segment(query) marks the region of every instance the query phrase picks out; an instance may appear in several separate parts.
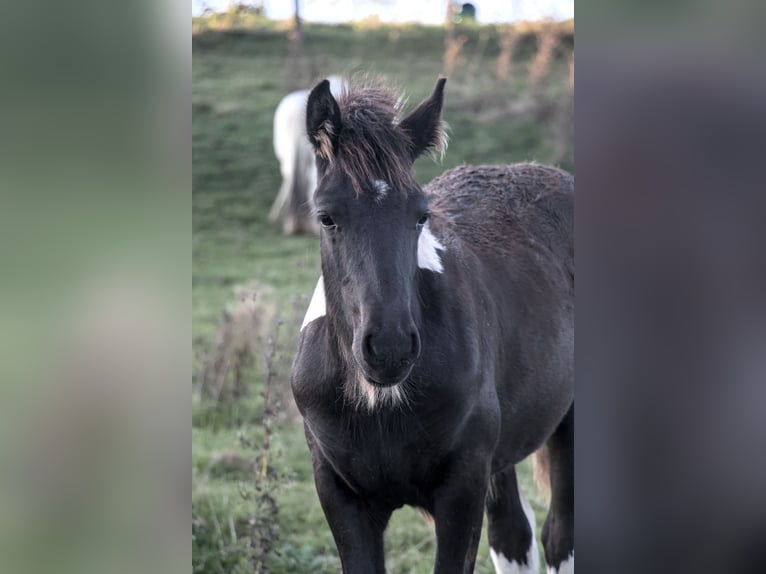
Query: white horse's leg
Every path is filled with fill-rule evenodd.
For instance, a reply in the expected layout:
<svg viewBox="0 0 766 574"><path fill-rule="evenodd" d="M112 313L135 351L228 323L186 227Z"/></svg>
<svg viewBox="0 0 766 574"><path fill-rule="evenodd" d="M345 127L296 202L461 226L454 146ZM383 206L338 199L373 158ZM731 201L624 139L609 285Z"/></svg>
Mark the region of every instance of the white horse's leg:
<svg viewBox="0 0 766 574"><path fill-rule="evenodd" d="M292 184L291 180L283 176L282 184L269 213L269 219L272 221L276 221L281 216L287 201Z"/></svg>
<svg viewBox="0 0 766 574"><path fill-rule="evenodd" d="M284 214L294 183L294 177L297 148L301 137L305 139L305 103L309 91L298 91L287 95L280 103L275 113L273 125L273 141L275 154L280 162L280 169L282 177L282 184L269 213L269 219L274 222Z"/></svg>

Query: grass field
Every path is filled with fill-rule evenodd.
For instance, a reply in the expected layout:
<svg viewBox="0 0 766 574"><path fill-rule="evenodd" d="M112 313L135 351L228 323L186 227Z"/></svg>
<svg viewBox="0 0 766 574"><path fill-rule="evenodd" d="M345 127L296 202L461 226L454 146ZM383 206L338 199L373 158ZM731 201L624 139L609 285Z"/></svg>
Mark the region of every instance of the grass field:
<svg viewBox="0 0 766 574"><path fill-rule="evenodd" d="M336 72L349 76L357 72L377 74L407 90L410 107L429 94L443 66L444 29L409 26L396 27L306 26L303 58L297 63L289 59L287 33L272 23L254 21L241 28L220 29L214 21L195 20L193 43L193 316L194 373L199 373L212 353L224 308L236 306L235 289L258 292L256 315L261 321L254 365L245 365L241 377L247 396L213 402L193 393L192 457L193 571L209 573L254 572L262 562L270 573L339 573L339 561L315 493L301 424L289 402L289 367L302 311L319 274L318 241L313 237L283 237L280 225L269 222L266 216L281 182L271 143L273 110L290 88L307 87L319 77ZM444 116L451 129L450 145L442 165L423 158L416 165L417 178L424 183L451 166L467 163L551 162L558 154L558 165L573 172L574 160L571 138L562 149L560 128L569 126L571 32L553 53L541 91L530 100L528 66L537 51L534 34L526 35L516 49L510 81L500 86L494 78L500 31L489 27L460 30L467 37L448 80ZM394 515L386 536L388 570L391 574L432 572L435 544L433 532L416 511L403 509ZM520 481L538 517L538 533L544 517L544 504L532 484L529 464L520 466ZM476 572L493 573L485 535L482 540ZM262 357L269 348L276 354L270 362ZM264 381L269 380L269 394L264 398ZM262 447L267 434L271 445Z"/></svg>

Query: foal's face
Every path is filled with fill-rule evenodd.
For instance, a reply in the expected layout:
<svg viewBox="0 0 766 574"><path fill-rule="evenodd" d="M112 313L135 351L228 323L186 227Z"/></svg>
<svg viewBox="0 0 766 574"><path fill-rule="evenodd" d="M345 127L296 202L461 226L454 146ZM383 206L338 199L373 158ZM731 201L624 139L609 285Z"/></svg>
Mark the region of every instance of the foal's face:
<svg viewBox="0 0 766 574"><path fill-rule="evenodd" d="M339 169L329 169L321 180L315 196L317 216L321 231L322 267L339 293L327 295L338 297L341 304L334 312L341 314L354 333L351 348L355 360L369 382L383 386L395 385L407 378L420 352L420 338L416 324L416 277L418 266L418 239L428 218L427 199L420 189L407 191L394 189L382 180L370 181L360 195L356 193L349 178Z"/></svg>
<svg viewBox="0 0 766 574"><path fill-rule="evenodd" d="M339 104L332 95L328 80L319 83L308 96L306 116L307 135L316 152L319 182L314 201L321 232L322 265L325 275L326 295L331 314L342 321L342 331L352 333L351 354L368 382L381 386L393 386L406 379L420 353L420 338L417 327L416 282L418 263L418 242L428 218L426 198L412 176L412 166L416 158L426 150L443 149L444 139L440 124L445 79L440 79L432 95L399 121L396 99L374 88L351 89ZM386 173L392 181L372 175Z"/></svg>

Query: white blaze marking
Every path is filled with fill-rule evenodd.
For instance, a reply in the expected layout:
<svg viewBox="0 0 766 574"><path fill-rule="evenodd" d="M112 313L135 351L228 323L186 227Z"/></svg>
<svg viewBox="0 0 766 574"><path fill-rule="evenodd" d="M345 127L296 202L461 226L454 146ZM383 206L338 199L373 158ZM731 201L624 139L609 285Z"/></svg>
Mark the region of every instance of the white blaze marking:
<svg viewBox="0 0 766 574"><path fill-rule="evenodd" d="M376 202L381 202L386 196L390 190L389 185L385 181L381 180L373 180L373 186L376 192L375 198Z"/></svg>
<svg viewBox="0 0 766 574"><path fill-rule="evenodd" d="M502 553L498 553L494 549L490 548L490 556L497 574L538 574L540 566L539 561L539 553L536 538L536 521L534 513L529 503L517 485L518 493L525 516L529 524L532 534L532 540L526 556L526 564L521 564L515 560L509 561Z"/></svg>
<svg viewBox="0 0 766 574"><path fill-rule="evenodd" d="M437 273L443 273L443 267L439 250L444 251L445 247L433 234L430 230L427 223L421 231L418 243L418 268L427 269Z"/></svg>
<svg viewBox="0 0 766 574"><path fill-rule="evenodd" d="M558 569L549 566L547 569L547 574L574 574L574 551L572 551L567 560L561 563Z"/></svg>
<svg viewBox="0 0 766 574"><path fill-rule="evenodd" d="M301 331L311 322L325 315L326 313L325 291L324 290L323 277L320 276L314 291L308 308L300 329Z"/></svg>

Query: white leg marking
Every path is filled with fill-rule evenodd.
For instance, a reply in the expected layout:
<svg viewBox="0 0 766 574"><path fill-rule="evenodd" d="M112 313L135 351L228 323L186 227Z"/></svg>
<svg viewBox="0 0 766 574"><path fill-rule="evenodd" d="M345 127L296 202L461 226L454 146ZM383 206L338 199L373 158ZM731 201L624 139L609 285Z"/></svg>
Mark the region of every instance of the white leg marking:
<svg viewBox="0 0 766 574"><path fill-rule="evenodd" d="M560 564L559 568L554 568L550 566L547 567L547 574L574 574L574 551L573 551L566 560Z"/></svg>
<svg viewBox="0 0 766 574"><path fill-rule="evenodd" d="M324 290L323 277L320 276L314 291L308 308L300 329L301 331L311 322L325 315L326 313L325 291Z"/></svg>
<svg viewBox="0 0 766 574"><path fill-rule="evenodd" d="M526 564L521 564L515 560L510 561L501 553L496 552L494 549L490 548L490 556L497 574L538 574L540 566L539 553L536 538L536 521L534 512L529 503L519 488L518 493L524 513L529 524L532 534L532 540L526 556Z"/></svg>
<svg viewBox="0 0 766 574"><path fill-rule="evenodd" d="M494 549L490 548L490 556L492 560L496 574L539 574L539 564L533 564L529 562L530 558L529 553L527 557L527 564L521 564L514 560L510 561L501 553L496 553Z"/></svg>
<svg viewBox="0 0 766 574"><path fill-rule="evenodd" d="M433 234L430 230L427 223L421 231L418 243L418 268L427 269L439 273L443 273L443 267L439 250L443 251L446 249Z"/></svg>

